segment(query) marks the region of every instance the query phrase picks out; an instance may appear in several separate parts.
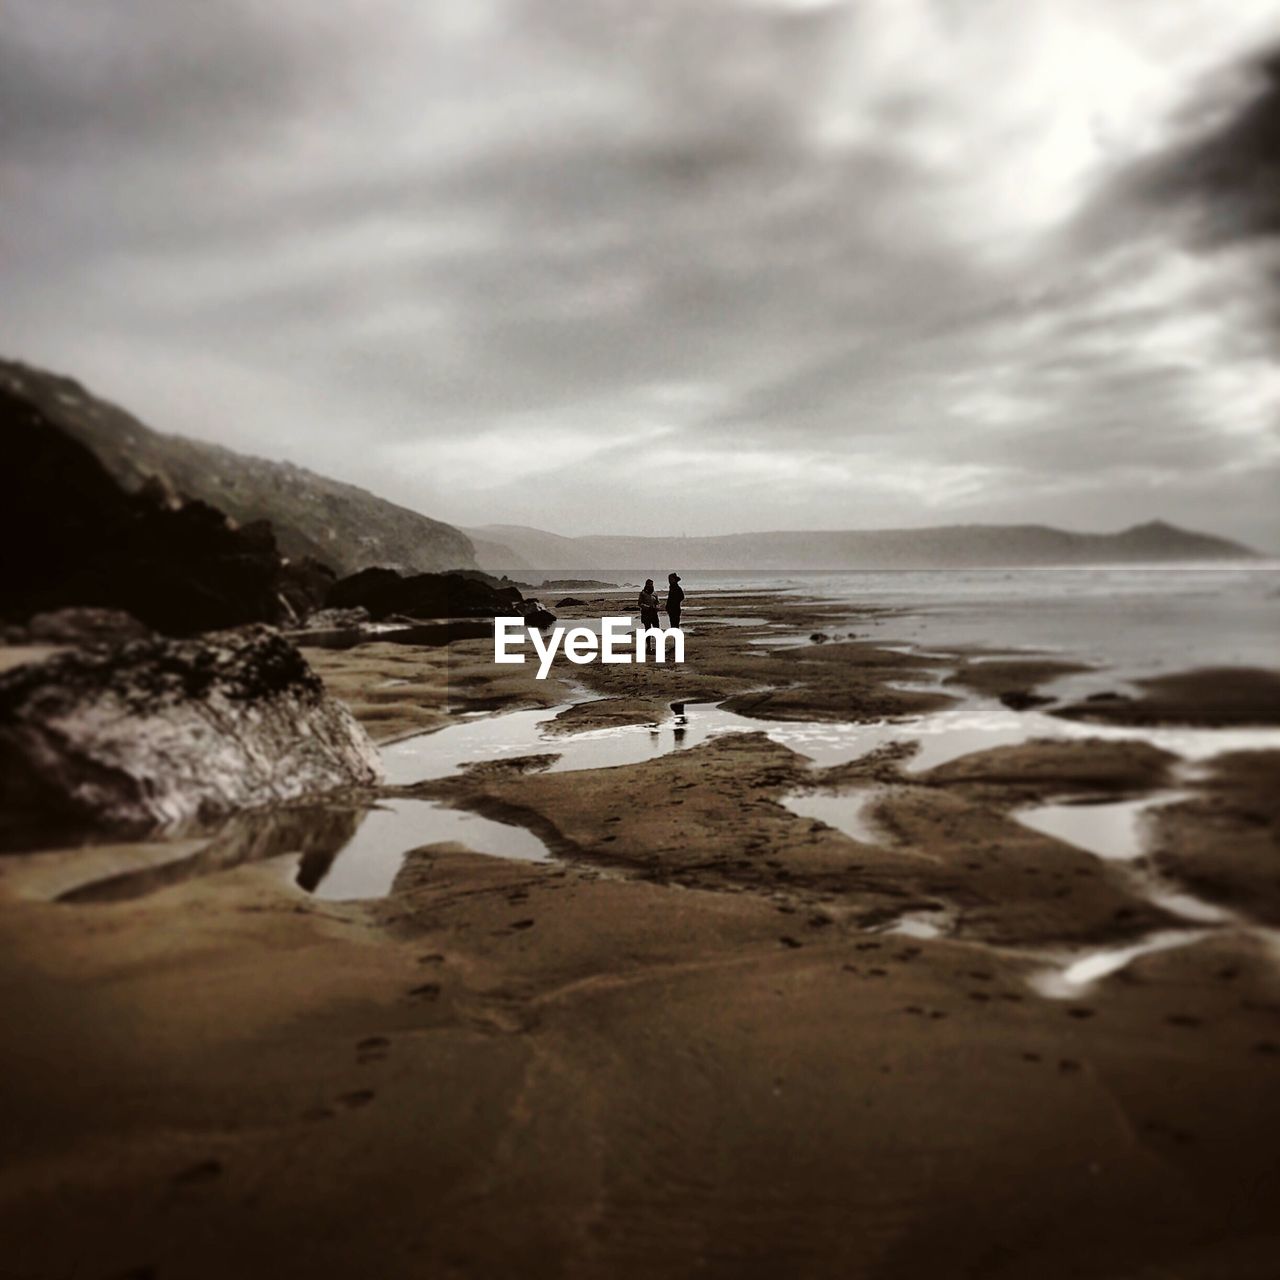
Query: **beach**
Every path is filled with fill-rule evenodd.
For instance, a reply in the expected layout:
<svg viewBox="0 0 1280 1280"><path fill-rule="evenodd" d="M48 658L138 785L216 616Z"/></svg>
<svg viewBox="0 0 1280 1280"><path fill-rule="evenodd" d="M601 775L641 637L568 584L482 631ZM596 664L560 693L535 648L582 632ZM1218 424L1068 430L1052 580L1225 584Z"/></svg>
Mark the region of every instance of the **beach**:
<svg viewBox="0 0 1280 1280"><path fill-rule="evenodd" d="M685 665L570 665L494 666L491 640L302 648L312 667L381 745L388 779L377 795L341 794L236 817L221 831L0 858L0 985L11 1028L0 1215L4 1277L444 1276L1183 1277L1274 1277L1280 1246L1273 1205L1280 1190L1280 808L1280 680L1267 665L1100 665L1093 655L961 635L888 602L737 588L693 599ZM617 598L585 590L564 624L612 613Z"/></svg>

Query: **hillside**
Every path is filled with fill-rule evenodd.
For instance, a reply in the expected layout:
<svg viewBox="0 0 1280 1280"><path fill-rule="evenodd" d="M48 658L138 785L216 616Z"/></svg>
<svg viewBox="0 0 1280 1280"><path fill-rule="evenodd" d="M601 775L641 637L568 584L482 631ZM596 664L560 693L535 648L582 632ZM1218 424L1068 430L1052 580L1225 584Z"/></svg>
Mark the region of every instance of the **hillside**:
<svg viewBox="0 0 1280 1280"><path fill-rule="evenodd" d="M473 531L488 543L507 547L519 560L544 570L607 570L674 567L715 570L892 569L1145 564L1236 561L1256 558L1257 553L1239 543L1155 521L1114 533L1076 533L1039 525L965 525L910 529L850 531L787 531L689 538L648 538L597 536L570 538L520 526L492 525ZM484 567L499 571L509 566L497 561L486 561Z"/></svg>
<svg viewBox="0 0 1280 1280"><path fill-rule="evenodd" d="M271 521L280 550L289 557L313 556L343 575L374 565L421 573L477 566L471 541L454 527L379 498L369 492L290 464L251 457L216 445L157 432L113 404L97 398L73 380L12 361L0 361L0 387L36 406L51 422L88 447L126 490L136 492L150 476L160 476L174 491L210 503L243 525L261 519Z"/></svg>

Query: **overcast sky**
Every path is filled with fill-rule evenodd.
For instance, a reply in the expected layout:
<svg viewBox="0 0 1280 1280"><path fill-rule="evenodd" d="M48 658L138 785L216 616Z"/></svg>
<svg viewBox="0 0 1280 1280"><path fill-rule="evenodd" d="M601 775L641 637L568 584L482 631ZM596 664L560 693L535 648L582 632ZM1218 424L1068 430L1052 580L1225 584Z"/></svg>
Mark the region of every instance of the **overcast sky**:
<svg viewBox="0 0 1280 1280"><path fill-rule="evenodd" d="M1277 93L1264 59L1280 45L1280 0L315 0L7 0L0 28L0 352L70 373L157 427L304 464L457 524L526 523L561 532L691 533L1024 520L1111 529L1159 516L1280 548L1280 280Z"/></svg>

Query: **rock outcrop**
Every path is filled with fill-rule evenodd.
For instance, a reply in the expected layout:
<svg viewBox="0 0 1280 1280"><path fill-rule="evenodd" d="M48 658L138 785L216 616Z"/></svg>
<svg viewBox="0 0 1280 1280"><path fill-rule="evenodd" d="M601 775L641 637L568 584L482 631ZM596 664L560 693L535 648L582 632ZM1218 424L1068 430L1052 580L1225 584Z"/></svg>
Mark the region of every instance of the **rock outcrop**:
<svg viewBox="0 0 1280 1280"><path fill-rule="evenodd" d="M521 614L521 593L515 587L498 585L479 576L464 574L419 574L406 577L389 568L371 568L337 581L328 592L325 603L327 609L365 608L373 619L381 620L400 613L412 619L487 617Z"/></svg>
<svg viewBox="0 0 1280 1280"><path fill-rule="evenodd" d="M6 467L0 471L0 534L8 561L2 610L7 622L24 622L36 613L83 606L124 611L152 629L178 636L255 622L284 622L319 605L333 581L332 574L314 562L287 563L278 551L271 526L264 521L237 527L220 511L201 501L182 501L157 480L135 493L125 492L94 455L27 400L0 389L0 426L6 450Z"/></svg>
<svg viewBox="0 0 1280 1280"><path fill-rule="evenodd" d="M329 695L297 649L271 628L255 627L186 640L156 638L66 653L0 675L0 808L18 824L38 827L42 820L139 833L158 826L210 820L242 808L378 782L381 768L375 748L349 711Z"/></svg>

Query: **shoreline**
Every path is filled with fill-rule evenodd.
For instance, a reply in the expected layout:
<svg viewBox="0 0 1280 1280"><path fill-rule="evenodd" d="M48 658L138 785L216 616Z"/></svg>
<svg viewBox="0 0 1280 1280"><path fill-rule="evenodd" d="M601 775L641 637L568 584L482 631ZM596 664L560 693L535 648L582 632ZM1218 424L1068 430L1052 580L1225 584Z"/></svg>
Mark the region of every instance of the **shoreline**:
<svg viewBox="0 0 1280 1280"><path fill-rule="evenodd" d="M1276 750L1239 753L1190 779L1137 729L1068 723L1071 737L959 754L913 774L909 743L887 739L871 754L838 759L838 745L895 718L936 715L981 699L1011 716L1044 716L1032 700L1065 671L1059 659L904 653L864 637L803 644L807 632L866 630L816 601L749 601L740 592L723 603L802 638L794 650L747 646L747 628L696 620L699 658L680 669L556 666L546 682L493 664L479 640L422 650L380 644L306 652L317 672L386 747L472 723L496 733L505 712L563 709L537 748L378 792L521 822L549 844L551 861L513 861L442 842L407 853L387 897L338 902L299 890L289 874L313 828L251 833L260 855L119 900L58 903L40 897L79 861L143 869L152 845L0 857L0 983L24 1035L3 1086L14 1154L0 1181L0 1217L15 1274L277 1274L677 1276L986 1274L1054 1278L1166 1266L1187 1277L1267 1276L1280 1248L1265 1194L1280 1128L1280 982L1266 896ZM1238 906L1242 896L1264 910L1256 928L1217 927L1175 948L1154 951L1057 999L1035 994L1041 954L1084 955L1193 926L1144 899L1132 877L1150 872ZM1113 862L1019 823L1020 809L1063 799L1115 802L1172 788L1184 798L1158 810L1155 865ZM862 795L862 838L786 807L789 795ZM556 771L554 758L622 732L653 753L608 767ZM800 725L834 737L828 764L775 739ZM754 732L703 732L696 716L709 705L753 722ZM340 834L366 808L339 797L321 804ZM686 706L685 746L675 741L670 704Z"/></svg>

